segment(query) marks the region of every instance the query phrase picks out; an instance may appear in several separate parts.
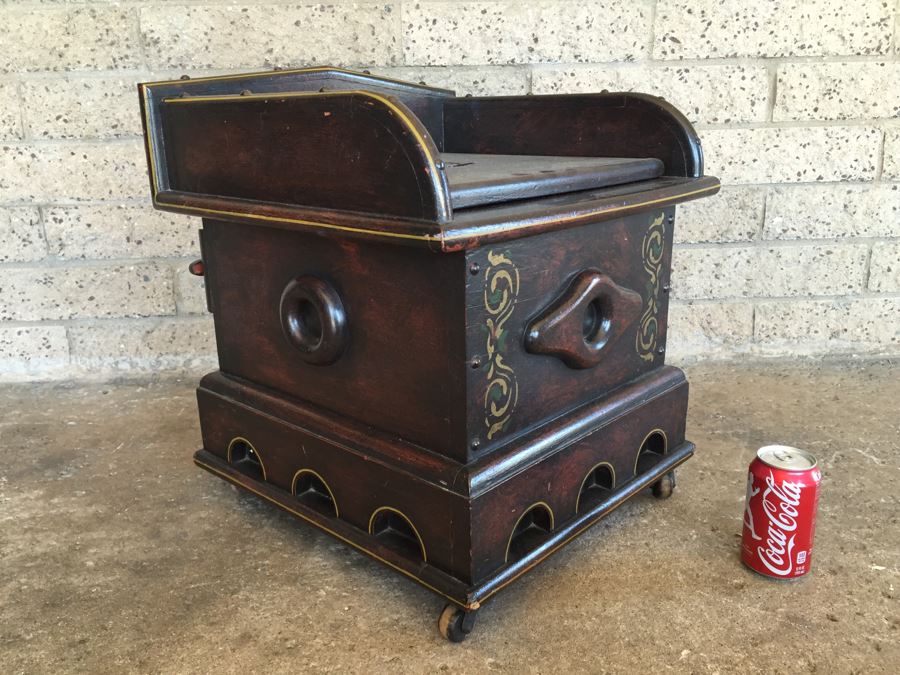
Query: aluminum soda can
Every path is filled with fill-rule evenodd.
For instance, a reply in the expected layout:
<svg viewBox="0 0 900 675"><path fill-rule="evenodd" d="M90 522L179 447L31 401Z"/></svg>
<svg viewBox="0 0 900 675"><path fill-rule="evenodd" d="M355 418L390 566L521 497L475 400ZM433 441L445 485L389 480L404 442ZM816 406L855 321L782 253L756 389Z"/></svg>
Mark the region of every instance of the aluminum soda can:
<svg viewBox="0 0 900 675"><path fill-rule="evenodd" d="M746 566L759 574L776 579L796 579L809 573L821 477L816 458L809 452L788 446L771 445L759 449L756 457L749 466L743 526L741 559Z"/></svg>

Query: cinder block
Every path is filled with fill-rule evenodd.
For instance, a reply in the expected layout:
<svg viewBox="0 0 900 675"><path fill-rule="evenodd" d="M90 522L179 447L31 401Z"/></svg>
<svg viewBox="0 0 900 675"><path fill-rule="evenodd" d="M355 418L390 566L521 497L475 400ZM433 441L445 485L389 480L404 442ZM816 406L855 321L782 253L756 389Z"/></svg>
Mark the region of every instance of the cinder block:
<svg viewBox="0 0 900 675"><path fill-rule="evenodd" d="M849 237L891 237L900 236L900 185L825 185L781 186L770 189L767 200L764 231L764 239L839 239Z"/></svg>
<svg viewBox="0 0 900 675"><path fill-rule="evenodd" d="M36 207L21 207L8 209L0 209L0 262L14 262L42 260L47 254L47 244L42 230L40 212Z"/></svg>
<svg viewBox="0 0 900 675"><path fill-rule="evenodd" d="M149 188L144 150L141 141L135 140L103 144L91 143L71 143L49 144L12 143L4 146L4 152L0 153L0 202L70 202L92 200L118 200L148 196Z"/></svg>
<svg viewBox="0 0 900 675"><path fill-rule="evenodd" d="M136 86L139 79L132 77L70 77L55 79L43 78L24 82L22 86L23 105L26 123L32 138L48 138L69 139L137 136L142 133Z"/></svg>
<svg viewBox="0 0 900 675"><path fill-rule="evenodd" d="M204 277L195 276L188 271L189 259L175 266L176 296L177 309L179 314L207 314Z"/></svg>
<svg viewBox="0 0 900 675"><path fill-rule="evenodd" d="M900 181L900 128L896 127L885 128L884 153L882 179L892 181Z"/></svg>
<svg viewBox="0 0 900 675"><path fill-rule="evenodd" d="M45 208L45 227L51 252L55 256L66 259L126 258L168 257L198 255L199 247L197 232L199 228L198 219L154 210L149 204L145 206L131 205L76 205Z"/></svg>
<svg viewBox="0 0 900 675"><path fill-rule="evenodd" d="M6 382L35 380L56 378L67 374L69 370L69 348L65 326L0 326L0 381Z"/></svg>
<svg viewBox="0 0 900 675"><path fill-rule="evenodd" d="M399 6L388 3L345 3L333 4L205 6L200 5L182 6L166 4L140 8L141 34L148 60L152 68L268 68L276 66L337 65L395 65L399 59Z"/></svg>
<svg viewBox="0 0 900 675"><path fill-rule="evenodd" d="M0 83L0 140L6 140L19 139L23 137L19 99L16 83L11 82L6 83Z"/></svg>
<svg viewBox="0 0 900 675"><path fill-rule="evenodd" d="M145 206L135 207L127 213L133 223L132 252L135 257L182 257L187 256L200 257L199 240L200 220L194 217L154 210L149 204Z"/></svg>
<svg viewBox="0 0 900 675"><path fill-rule="evenodd" d="M645 65L629 65L616 67L606 66L537 68L532 74L532 85L534 94L587 93L602 91L635 91L660 96L673 104L694 123L729 123L762 121L766 119L769 85L766 66L723 65L707 66L657 67Z"/></svg>
<svg viewBox="0 0 900 675"><path fill-rule="evenodd" d="M198 372L216 368L216 356L212 317L181 318L120 321L100 321L75 325L70 328L73 365L95 378L125 373L132 375L143 375L165 371L187 371Z"/></svg>
<svg viewBox="0 0 900 675"><path fill-rule="evenodd" d="M760 230L763 217L766 189L755 187L723 187L719 193L709 198L684 203L678 206L675 225L675 241L681 243L746 242L756 238Z"/></svg>
<svg viewBox="0 0 900 675"><path fill-rule="evenodd" d="M131 9L107 6L53 7L20 7L10 4L0 8L0 71L10 72L25 71L55 71L135 68L140 66L140 51L134 37L136 33L135 14Z"/></svg>
<svg viewBox="0 0 900 675"><path fill-rule="evenodd" d="M720 177L724 183L784 183L830 181L867 181L874 180L881 141L881 131L871 127L792 127L788 128L725 129L712 129L701 132L706 162L706 172Z"/></svg>
<svg viewBox="0 0 900 675"><path fill-rule="evenodd" d="M869 289L878 292L900 292L900 242L881 242L873 244L869 278Z"/></svg>
<svg viewBox="0 0 900 675"><path fill-rule="evenodd" d="M827 245L823 244L770 247L716 247L678 248L673 255L673 295L679 299L708 299L751 297L776 297L814 295L840 295L860 292L863 288L868 247L864 244Z"/></svg>
<svg viewBox="0 0 900 675"><path fill-rule="evenodd" d="M656 11L654 57L668 59L884 54L888 52L891 44L893 4L882 0L804 0L800 2L786 2L774 0L659 0Z"/></svg>
<svg viewBox="0 0 900 675"><path fill-rule="evenodd" d="M738 352L745 351L753 337L753 306L747 302L688 303L672 302L669 307L669 325L667 334L666 355L667 360L707 358L726 358Z"/></svg>
<svg viewBox="0 0 900 675"><path fill-rule="evenodd" d="M53 266L37 268L0 268L0 320L38 321L80 318L153 316L173 314L175 310L173 287L170 267L154 263L140 263L133 265L100 265L65 267Z"/></svg>
<svg viewBox="0 0 900 675"><path fill-rule="evenodd" d="M778 68L776 102L773 114L775 120L832 120L894 118L900 114L900 62L851 62L847 63L805 63L783 64Z"/></svg>
<svg viewBox="0 0 900 675"><path fill-rule="evenodd" d="M527 68L514 66L484 67L409 67L378 69L372 72L378 75L406 81L421 82L431 86L453 90L459 96L523 95L528 93L529 85L529 74Z"/></svg>
<svg viewBox="0 0 900 675"><path fill-rule="evenodd" d="M646 1L606 3L542 0L534 2L431 2L403 3L402 16L404 55L408 65L461 65L632 60L645 57L648 50L650 4Z"/></svg>
<svg viewBox="0 0 900 675"><path fill-rule="evenodd" d="M849 300L819 301L786 301L758 303L756 307L755 338L759 351L770 354L785 355L827 353L858 353L863 354L896 353L900 350L900 298L858 298Z"/></svg>

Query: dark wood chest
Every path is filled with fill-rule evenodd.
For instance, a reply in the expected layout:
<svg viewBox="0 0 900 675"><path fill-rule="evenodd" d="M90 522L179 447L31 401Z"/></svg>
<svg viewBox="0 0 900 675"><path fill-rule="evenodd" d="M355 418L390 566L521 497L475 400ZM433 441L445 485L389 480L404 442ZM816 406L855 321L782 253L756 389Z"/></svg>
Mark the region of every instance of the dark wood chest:
<svg viewBox="0 0 900 675"><path fill-rule="evenodd" d="M647 488L666 497L674 486L674 469L694 451L684 435L688 385L680 370L664 365L675 203L713 194L720 184L703 173L699 142L689 123L665 101L640 94L458 98L450 92L329 68L300 70L140 85L155 207L202 216L202 259L191 270L205 276L208 305L214 317L220 370L203 378L198 393L204 447L194 455L197 464L358 548L452 601L440 620L443 634L456 640L466 636L481 602L550 555L628 498Z"/></svg>

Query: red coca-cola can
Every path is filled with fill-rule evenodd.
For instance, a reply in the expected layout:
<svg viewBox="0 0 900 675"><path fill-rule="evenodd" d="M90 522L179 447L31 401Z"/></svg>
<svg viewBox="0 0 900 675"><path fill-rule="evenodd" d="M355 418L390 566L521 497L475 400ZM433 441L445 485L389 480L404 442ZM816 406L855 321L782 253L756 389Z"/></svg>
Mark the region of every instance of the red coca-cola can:
<svg viewBox="0 0 900 675"><path fill-rule="evenodd" d="M742 542L742 562L756 573L776 579L794 579L808 574L810 567L821 476L816 459L810 452L787 446L771 445L758 450L756 458L751 462L748 473Z"/></svg>

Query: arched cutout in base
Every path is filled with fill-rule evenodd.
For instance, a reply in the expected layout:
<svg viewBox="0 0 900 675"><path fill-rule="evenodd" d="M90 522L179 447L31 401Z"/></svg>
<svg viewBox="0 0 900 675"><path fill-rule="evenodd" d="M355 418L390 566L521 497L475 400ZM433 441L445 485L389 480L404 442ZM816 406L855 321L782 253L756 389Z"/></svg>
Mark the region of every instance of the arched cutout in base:
<svg viewBox="0 0 900 675"><path fill-rule="evenodd" d="M330 488L321 475L310 469L301 469L295 473L292 482L292 492L301 503L328 517L335 517L339 515L337 503Z"/></svg>
<svg viewBox="0 0 900 675"><path fill-rule="evenodd" d="M518 520L508 542L505 558L506 562L513 562L521 558L542 544L549 536L554 527L554 516L551 508L544 502L537 502L526 510Z"/></svg>
<svg viewBox="0 0 900 675"><path fill-rule="evenodd" d="M235 468L246 475L257 480L266 480L266 471L263 461L255 447L247 439L240 437L235 437L229 444L227 451L227 461Z"/></svg>
<svg viewBox="0 0 900 675"><path fill-rule="evenodd" d="M371 514L369 524L369 533L373 535L386 545L408 558L419 559L423 562L427 562L426 550L422 539L417 530L408 517L400 511L392 507L381 507Z"/></svg>
<svg viewBox="0 0 900 675"><path fill-rule="evenodd" d="M664 432L660 429L655 429L646 435L639 449L635 462L635 467L634 472L635 476L642 474L648 471L664 457L667 451L667 438Z"/></svg>
<svg viewBox="0 0 900 675"><path fill-rule="evenodd" d="M576 504L576 513L589 510L593 506L603 500L616 485L614 466L607 462L600 462L591 469L583 480Z"/></svg>

